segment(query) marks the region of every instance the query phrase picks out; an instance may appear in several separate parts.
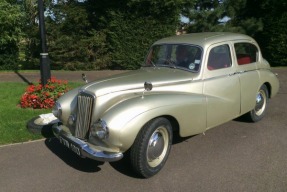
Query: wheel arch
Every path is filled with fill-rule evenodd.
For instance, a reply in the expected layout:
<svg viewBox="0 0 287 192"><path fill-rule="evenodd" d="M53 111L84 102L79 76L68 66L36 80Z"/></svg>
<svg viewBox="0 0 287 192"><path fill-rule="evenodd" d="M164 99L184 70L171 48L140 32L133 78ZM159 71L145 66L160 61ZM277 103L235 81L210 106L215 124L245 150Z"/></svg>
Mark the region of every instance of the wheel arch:
<svg viewBox="0 0 287 192"><path fill-rule="evenodd" d="M178 121L174 116L168 115L162 115L164 116L160 116L158 117L163 117L167 119L171 124L173 132L177 134L179 134L179 128L180 130Z"/></svg>
<svg viewBox="0 0 287 192"><path fill-rule="evenodd" d="M159 116L155 116L152 118L147 119L143 124L141 124L140 128L136 131L137 133L131 136L132 137L125 140L125 144L122 145L126 147L122 148L124 149L124 151L128 150L133 144L137 136L144 127L147 124L155 119L160 118L162 117L167 119L170 122L172 130L174 134L179 135L179 132L180 128L178 120L173 116L171 115L157 115ZM134 126L133 125L132 123L130 127Z"/></svg>
<svg viewBox="0 0 287 192"><path fill-rule="evenodd" d="M268 98L272 97L271 96L272 90L271 84L268 82L266 82L262 85L265 85L267 88L268 94Z"/></svg>

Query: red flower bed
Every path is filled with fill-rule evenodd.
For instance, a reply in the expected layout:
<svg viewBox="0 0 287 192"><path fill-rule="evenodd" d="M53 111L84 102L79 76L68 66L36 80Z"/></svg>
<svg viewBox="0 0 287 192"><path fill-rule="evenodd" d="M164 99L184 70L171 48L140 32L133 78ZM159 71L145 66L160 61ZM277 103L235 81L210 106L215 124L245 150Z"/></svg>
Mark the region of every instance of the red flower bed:
<svg viewBox="0 0 287 192"><path fill-rule="evenodd" d="M59 80L58 80L54 77L52 77L47 83L45 86L42 86L40 81L38 85L29 85L26 90L26 91L22 96L21 98L20 105L22 108L35 108L33 109L52 108L54 105L56 100L62 95L66 92L68 91L67 81Z"/></svg>

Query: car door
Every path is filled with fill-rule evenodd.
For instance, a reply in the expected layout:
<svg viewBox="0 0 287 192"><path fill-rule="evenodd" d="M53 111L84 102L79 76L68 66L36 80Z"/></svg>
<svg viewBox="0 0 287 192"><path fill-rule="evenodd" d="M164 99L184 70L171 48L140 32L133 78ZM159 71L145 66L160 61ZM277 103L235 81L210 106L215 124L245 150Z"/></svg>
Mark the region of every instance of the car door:
<svg viewBox="0 0 287 192"><path fill-rule="evenodd" d="M206 113L207 121L207 129L216 126L225 122L232 119L238 115L240 111L240 83L239 79L234 63L231 50L232 44L228 43L223 43L210 46L207 50L205 66L203 79L204 83L203 92L206 98L207 115Z"/></svg>
<svg viewBox="0 0 287 192"><path fill-rule="evenodd" d="M259 50L257 46L251 42L247 42L237 41L238 42L234 42L234 47L236 59L237 66L237 70L236 71L239 75L239 77L241 85L241 114L243 114L253 109L256 103L256 96L259 89L259 77L260 79L259 74L257 68L257 63L259 59Z"/></svg>

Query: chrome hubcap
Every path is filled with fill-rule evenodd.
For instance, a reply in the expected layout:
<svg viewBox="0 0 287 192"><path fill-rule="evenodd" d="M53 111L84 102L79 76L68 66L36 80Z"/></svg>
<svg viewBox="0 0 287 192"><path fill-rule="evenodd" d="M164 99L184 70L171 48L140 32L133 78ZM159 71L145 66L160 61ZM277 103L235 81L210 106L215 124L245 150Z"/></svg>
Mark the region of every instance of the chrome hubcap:
<svg viewBox="0 0 287 192"><path fill-rule="evenodd" d="M264 112L266 105L266 95L264 91L262 90L260 90L257 95L256 100L255 113L258 117L259 116Z"/></svg>
<svg viewBox="0 0 287 192"><path fill-rule="evenodd" d="M147 158L149 166L154 167L160 164L164 158L166 154L168 147L168 134L167 130L163 127L159 127L159 128L155 130L151 137L150 137L147 149Z"/></svg>

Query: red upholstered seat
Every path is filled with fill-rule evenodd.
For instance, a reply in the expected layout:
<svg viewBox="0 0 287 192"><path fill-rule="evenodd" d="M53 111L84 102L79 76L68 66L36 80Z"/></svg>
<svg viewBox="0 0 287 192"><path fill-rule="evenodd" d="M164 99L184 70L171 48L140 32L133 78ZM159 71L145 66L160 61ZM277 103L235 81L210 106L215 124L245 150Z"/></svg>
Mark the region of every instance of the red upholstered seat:
<svg viewBox="0 0 287 192"><path fill-rule="evenodd" d="M242 65L251 63L251 58L248 56L239 56L238 54L237 59L237 61L239 65Z"/></svg>

